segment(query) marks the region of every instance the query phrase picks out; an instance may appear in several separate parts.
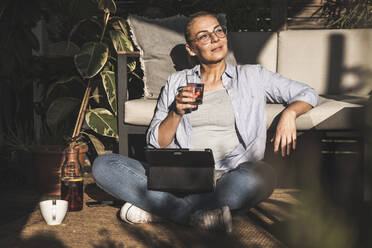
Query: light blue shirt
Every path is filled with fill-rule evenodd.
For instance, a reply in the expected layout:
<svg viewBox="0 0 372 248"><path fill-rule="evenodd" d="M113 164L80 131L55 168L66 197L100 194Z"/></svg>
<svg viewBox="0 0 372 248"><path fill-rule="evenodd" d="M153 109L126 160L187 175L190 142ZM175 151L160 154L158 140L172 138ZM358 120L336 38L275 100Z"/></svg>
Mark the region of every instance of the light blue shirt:
<svg viewBox="0 0 372 248"><path fill-rule="evenodd" d="M271 103L290 104L296 101L301 101L306 102L315 107L318 102L318 95L313 88L305 84L284 77L268 70L259 65L233 65L227 64L225 71L222 75L222 83L231 98L235 119L237 133L240 144L222 160L218 161L215 165L216 170L230 170L235 168L241 163L249 161L255 161L263 159L265 150L266 140L266 102ZM149 147L160 148L158 141L158 131L160 123L166 118L168 114L174 107L175 98L180 88L186 86L186 74L195 73L200 77L200 66L198 65L193 68L177 72L170 75L159 98L155 113L149 127L146 137L147 143ZM190 114L184 114L181 119L174 138L167 148L187 148L192 149L192 128L190 120Z"/></svg>

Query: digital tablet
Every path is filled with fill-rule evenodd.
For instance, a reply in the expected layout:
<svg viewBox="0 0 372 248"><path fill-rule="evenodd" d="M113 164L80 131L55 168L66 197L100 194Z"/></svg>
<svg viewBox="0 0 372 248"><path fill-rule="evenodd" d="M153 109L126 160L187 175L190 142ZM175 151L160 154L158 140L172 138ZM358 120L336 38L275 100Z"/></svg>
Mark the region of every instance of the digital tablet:
<svg viewBox="0 0 372 248"><path fill-rule="evenodd" d="M213 154L211 149L200 150L178 149L155 149L145 148L145 157L149 167L148 172L148 189L161 191L185 193L197 193L210 192L214 191L215 186L214 177L214 161Z"/></svg>

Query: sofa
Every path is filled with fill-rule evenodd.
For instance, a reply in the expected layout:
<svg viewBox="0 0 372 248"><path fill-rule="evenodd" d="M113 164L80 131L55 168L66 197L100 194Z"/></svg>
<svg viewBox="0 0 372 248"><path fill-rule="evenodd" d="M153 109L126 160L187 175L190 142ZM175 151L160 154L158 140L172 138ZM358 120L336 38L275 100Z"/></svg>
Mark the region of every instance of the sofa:
<svg viewBox="0 0 372 248"><path fill-rule="evenodd" d="M371 169L363 161L364 151L363 134L365 111L364 105L371 93L372 87L372 29L326 30L287 30L275 32L228 32L229 50L226 60L232 64L259 64L272 71L287 77L307 84L314 88L320 96L318 106L297 118L296 122L298 131L297 150L288 158L282 158L274 154L272 145L266 145L265 160L276 166L280 186L305 186L314 184L314 179L328 190L330 195L342 204L363 200L368 201L372 200L372 182L367 172ZM177 16L161 19L151 19L135 16L129 16L128 21L133 41L139 50L135 52L118 54L118 69L117 73L119 154L132 156L133 152L129 151L129 135L134 134L145 134L155 110L158 96L169 75L178 70L192 67L184 47L183 29L187 17ZM128 89L131 85L128 81L127 60L131 56L139 57L144 76L143 96L135 99L129 98ZM278 104L266 104L268 137L273 135L279 117L285 106ZM226 23L225 16L219 15L219 22ZM291 182L290 176L296 182Z"/></svg>
<svg viewBox="0 0 372 248"><path fill-rule="evenodd" d="M272 71L287 77L307 84L314 88L320 95L319 105L296 119L299 133L314 130L331 132L336 131L360 131L363 125L363 104L368 99L372 86L372 29L334 30L326 30L290 30L275 32L234 32L228 33L229 46L228 63L237 64L259 64ZM135 16L128 16L128 23L132 34L132 38L139 52L118 54L118 65L119 69L117 74L119 121L118 125L119 137L119 152L128 156L128 134L144 134L150 122L154 112L159 94L169 75L177 70L192 68L184 48L183 28L187 18L181 16L177 16L161 19L151 19ZM136 55L140 57L141 66L144 73L144 94L142 98L136 99L127 99L127 91L128 87L126 66L127 58ZM280 104L266 104L267 129L274 129L277 118L285 107ZM221 15L220 22L225 22L225 17Z"/></svg>

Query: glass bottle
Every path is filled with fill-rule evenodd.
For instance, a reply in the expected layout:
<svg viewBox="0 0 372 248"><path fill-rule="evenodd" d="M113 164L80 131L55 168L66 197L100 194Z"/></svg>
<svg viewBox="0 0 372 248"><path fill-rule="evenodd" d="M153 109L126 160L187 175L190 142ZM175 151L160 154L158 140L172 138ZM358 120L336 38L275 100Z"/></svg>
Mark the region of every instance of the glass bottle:
<svg viewBox="0 0 372 248"><path fill-rule="evenodd" d="M82 210L83 206L83 172L82 167L79 160L79 149L70 147L65 149L65 159L62 166L61 171L61 200L68 200L68 211L78 211Z"/></svg>

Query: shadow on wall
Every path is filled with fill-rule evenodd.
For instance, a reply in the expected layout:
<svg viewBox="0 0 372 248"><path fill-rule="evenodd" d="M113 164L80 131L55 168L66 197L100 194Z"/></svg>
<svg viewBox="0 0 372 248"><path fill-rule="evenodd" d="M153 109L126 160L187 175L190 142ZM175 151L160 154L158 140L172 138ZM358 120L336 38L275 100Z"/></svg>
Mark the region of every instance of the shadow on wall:
<svg viewBox="0 0 372 248"><path fill-rule="evenodd" d="M330 48L328 67L327 90L328 94L340 94L341 92L341 79L343 67L344 55L345 39L343 35L337 34L335 35L331 35L329 40L330 44L329 46Z"/></svg>
<svg viewBox="0 0 372 248"><path fill-rule="evenodd" d="M341 34L332 34L329 38L329 51L327 83L327 88L326 93L335 95L337 94L360 93L358 92L368 94L372 87L372 83L371 79L372 75L372 70L359 66L355 66L349 67L343 63L345 60L353 60L345 57L350 55L346 49L351 49L355 50L362 49L362 52L366 60L368 59L369 48L372 49L372 45L363 45L369 43L368 39L361 42L362 46L357 48L355 47L352 48L345 43L347 43L346 39L348 38ZM372 63L372 59L369 57L370 62ZM368 64L367 60L363 63ZM357 59L360 54L356 55Z"/></svg>

